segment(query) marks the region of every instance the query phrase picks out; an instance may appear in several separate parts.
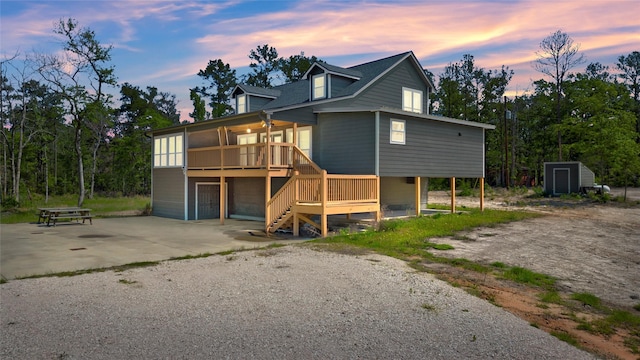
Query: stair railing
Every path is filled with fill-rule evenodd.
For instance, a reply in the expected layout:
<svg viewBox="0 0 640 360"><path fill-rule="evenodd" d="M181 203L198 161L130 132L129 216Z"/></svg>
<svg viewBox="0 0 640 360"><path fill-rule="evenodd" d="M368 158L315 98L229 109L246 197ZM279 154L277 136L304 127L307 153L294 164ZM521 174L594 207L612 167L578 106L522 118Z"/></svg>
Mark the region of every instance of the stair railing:
<svg viewBox="0 0 640 360"><path fill-rule="evenodd" d="M270 230L278 219L282 217L297 201L297 196L298 175L296 172L276 193L267 203L268 210L267 213L271 215L266 220L266 224L267 230Z"/></svg>

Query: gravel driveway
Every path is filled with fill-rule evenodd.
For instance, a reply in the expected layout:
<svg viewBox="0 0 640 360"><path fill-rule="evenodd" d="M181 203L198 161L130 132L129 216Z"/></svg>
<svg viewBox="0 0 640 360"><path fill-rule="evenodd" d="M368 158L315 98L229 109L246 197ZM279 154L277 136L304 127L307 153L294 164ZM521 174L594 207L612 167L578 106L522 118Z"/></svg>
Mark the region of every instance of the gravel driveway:
<svg viewBox="0 0 640 360"><path fill-rule="evenodd" d="M66 278L47 278L13 281L0 286L1 304L0 359L120 359L199 358L322 359L332 358L459 359L593 359L591 355L562 342L501 309L446 284L425 273L415 273L403 261L376 255L353 256L313 250L305 246L289 246L282 248L250 251L192 260L164 262L154 267L135 269L117 273L110 271Z"/></svg>

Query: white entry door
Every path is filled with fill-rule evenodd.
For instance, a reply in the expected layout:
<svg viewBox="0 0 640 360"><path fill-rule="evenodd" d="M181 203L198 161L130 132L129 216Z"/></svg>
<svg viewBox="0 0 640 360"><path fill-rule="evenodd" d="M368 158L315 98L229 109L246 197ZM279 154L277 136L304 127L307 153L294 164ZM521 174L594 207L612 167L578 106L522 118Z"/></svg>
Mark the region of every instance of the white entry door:
<svg viewBox="0 0 640 360"><path fill-rule="evenodd" d="M240 166L255 166L256 160L256 148L253 146L249 146L240 148ZM243 145L256 144L257 140L256 134L241 134L243 135L238 135L237 139L238 145Z"/></svg>
<svg viewBox="0 0 640 360"><path fill-rule="evenodd" d="M276 165L282 165L282 150L279 146L275 146L271 155L272 156L272 160L271 164ZM282 143L284 139L283 131L277 131L271 132L271 136L270 143ZM260 133L260 141L265 144L266 141L266 133Z"/></svg>

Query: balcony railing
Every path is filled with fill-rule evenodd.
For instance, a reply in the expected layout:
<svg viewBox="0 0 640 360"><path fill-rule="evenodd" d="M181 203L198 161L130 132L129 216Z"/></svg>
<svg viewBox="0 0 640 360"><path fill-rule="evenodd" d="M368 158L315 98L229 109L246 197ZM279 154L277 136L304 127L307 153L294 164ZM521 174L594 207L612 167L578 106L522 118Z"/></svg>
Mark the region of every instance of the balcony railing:
<svg viewBox="0 0 640 360"><path fill-rule="evenodd" d="M287 143L273 143L269 144L269 157L267 154L267 144L263 143L256 144L238 145L233 145L218 147L207 147L192 149L188 149L188 169L214 170L231 169L255 169L278 168L289 168L300 167L300 173L307 173L310 171L319 172L320 170L312 161L293 144ZM311 167L311 170L304 171L303 168L307 169Z"/></svg>

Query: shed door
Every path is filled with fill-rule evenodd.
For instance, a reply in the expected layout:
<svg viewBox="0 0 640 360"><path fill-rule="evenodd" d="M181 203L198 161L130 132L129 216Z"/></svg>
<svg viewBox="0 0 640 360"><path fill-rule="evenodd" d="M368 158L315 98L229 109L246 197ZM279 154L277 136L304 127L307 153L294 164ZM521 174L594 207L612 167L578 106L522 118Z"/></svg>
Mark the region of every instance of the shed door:
<svg viewBox="0 0 640 360"><path fill-rule="evenodd" d="M197 208L196 219L215 219L220 218L220 204L219 200L220 196L220 184L197 184Z"/></svg>
<svg viewBox="0 0 640 360"><path fill-rule="evenodd" d="M554 169L553 186L554 184L553 194L570 194L570 170L567 168L561 168L559 169Z"/></svg>

